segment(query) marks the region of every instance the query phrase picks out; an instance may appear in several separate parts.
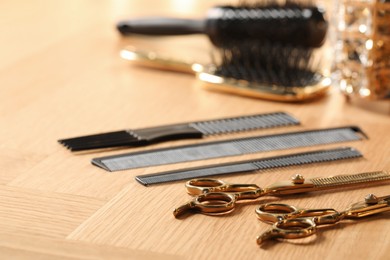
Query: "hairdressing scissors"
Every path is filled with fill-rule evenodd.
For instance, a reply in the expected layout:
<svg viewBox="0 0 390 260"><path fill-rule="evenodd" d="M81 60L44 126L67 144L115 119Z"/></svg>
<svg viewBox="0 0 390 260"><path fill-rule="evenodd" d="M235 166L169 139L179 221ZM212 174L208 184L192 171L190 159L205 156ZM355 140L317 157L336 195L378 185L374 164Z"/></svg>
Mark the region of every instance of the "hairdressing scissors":
<svg viewBox="0 0 390 260"><path fill-rule="evenodd" d="M232 184L216 179L194 179L187 182L186 185L187 192L195 197L191 201L175 209L173 213L176 218L187 212L197 212L209 215L216 215L229 213L234 210L237 200L254 200L260 197L270 195L276 196L301 193L313 191L348 187L360 184L381 183L390 179L390 173L383 171L377 171L348 175L343 175L306 179L301 175L298 174L292 177L292 180L277 182L269 186L262 188L255 184Z"/></svg>
<svg viewBox="0 0 390 260"><path fill-rule="evenodd" d="M384 212L390 211L390 195L378 197L372 194L368 194L364 201L353 203L350 207L343 211L338 211L334 209L309 209L297 208L293 206L285 204L270 203L261 205L255 210L258 218L263 221L273 223L272 228L257 237L257 243L260 244L269 239L281 238L292 239L302 238L313 235L317 232L317 226L324 225L330 225L335 224L345 219L355 219Z"/></svg>

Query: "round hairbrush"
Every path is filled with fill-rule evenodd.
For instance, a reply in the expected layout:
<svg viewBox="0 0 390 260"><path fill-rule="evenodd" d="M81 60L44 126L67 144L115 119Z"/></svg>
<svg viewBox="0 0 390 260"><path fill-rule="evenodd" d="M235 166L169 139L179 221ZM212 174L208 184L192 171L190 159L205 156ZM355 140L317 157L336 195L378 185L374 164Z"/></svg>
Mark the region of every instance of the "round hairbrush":
<svg viewBox="0 0 390 260"><path fill-rule="evenodd" d="M324 10L316 6L305 4L287 2L283 4L272 3L254 4L242 4L238 6L217 6L210 9L205 19L188 19L155 17L126 20L117 23L117 28L121 34L125 36L137 34L158 36L196 34L206 34L214 46L221 47L229 46L232 41L243 40L251 40L275 42L286 44L297 45L307 47L320 47L324 43L327 30L328 24L324 16Z"/></svg>

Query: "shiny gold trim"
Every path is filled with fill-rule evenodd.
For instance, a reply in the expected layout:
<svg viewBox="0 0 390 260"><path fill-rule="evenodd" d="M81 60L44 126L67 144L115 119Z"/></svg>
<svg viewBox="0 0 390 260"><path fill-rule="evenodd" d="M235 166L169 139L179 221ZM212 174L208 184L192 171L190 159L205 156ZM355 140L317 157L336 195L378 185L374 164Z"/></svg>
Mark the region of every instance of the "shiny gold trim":
<svg viewBox="0 0 390 260"><path fill-rule="evenodd" d="M331 79L321 74L319 82L314 85L291 87L286 87L274 85L271 86L256 84L243 80L238 80L231 78L225 78L213 74L214 66L204 66L200 64L176 60L162 55L155 52L137 50L132 47L128 47L120 52L120 56L124 59L138 65L162 70L166 70L192 74L195 74L201 87L205 89L215 91L255 98L258 98L275 101L290 102L296 102L310 100L323 96L327 92L331 85Z"/></svg>
<svg viewBox="0 0 390 260"><path fill-rule="evenodd" d="M208 90L212 90L222 92L255 98L258 98L275 101L296 102L315 99L322 96L327 92L331 85L331 81L330 78L322 76L320 81L316 84L302 87L286 87L274 85L271 86L256 84L243 80L238 80L231 78L224 78L205 72L198 73L198 78L202 87Z"/></svg>

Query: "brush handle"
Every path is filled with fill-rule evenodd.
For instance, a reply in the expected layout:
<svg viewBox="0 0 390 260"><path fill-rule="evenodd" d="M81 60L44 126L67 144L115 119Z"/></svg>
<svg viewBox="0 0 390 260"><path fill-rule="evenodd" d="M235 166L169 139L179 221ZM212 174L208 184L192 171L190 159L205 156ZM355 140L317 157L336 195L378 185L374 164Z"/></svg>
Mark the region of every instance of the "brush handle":
<svg viewBox="0 0 390 260"><path fill-rule="evenodd" d="M195 74L203 70L203 66L199 64L195 63L186 62L186 61L179 60L169 57L163 55L152 51L147 51L136 49L130 46L128 48L124 49L120 52L120 56L125 60L132 62L134 64L150 68L153 68L163 70L193 74Z"/></svg>
<svg viewBox="0 0 390 260"><path fill-rule="evenodd" d="M118 31L123 35L139 34L156 36L177 35L200 34L204 33L205 20L185 19L176 18L154 17L149 18L136 19L120 21L117 25Z"/></svg>

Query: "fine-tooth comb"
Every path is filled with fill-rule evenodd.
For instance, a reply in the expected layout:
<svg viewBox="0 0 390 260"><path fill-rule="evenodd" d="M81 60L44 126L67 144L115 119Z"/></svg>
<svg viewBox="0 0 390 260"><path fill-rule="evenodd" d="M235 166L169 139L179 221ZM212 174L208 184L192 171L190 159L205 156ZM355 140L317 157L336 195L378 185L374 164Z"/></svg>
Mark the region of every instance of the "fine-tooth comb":
<svg viewBox="0 0 390 260"><path fill-rule="evenodd" d="M106 133L78 137L59 140L59 142L72 151L80 151L92 149L97 149L124 146L134 147L139 146L144 146L159 142L193 138L202 138L210 135L225 134L229 133L253 130L294 125L298 125L301 123L289 114L282 112L271 113L243 116L202 121L161 126L137 129L130 129Z"/></svg>
<svg viewBox="0 0 390 260"><path fill-rule="evenodd" d="M135 178L138 182L146 186L154 184L183 180L215 176L237 173L242 173L255 172L266 169L283 167L308 164L327 162L346 159L359 158L363 155L356 149L349 147L343 148L313 151L286 155L243 161L241 161L203 166L164 172L137 176Z"/></svg>
<svg viewBox="0 0 390 260"><path fill-rule="evenodd" d="M309 146L359 140L366 136L361 129L355 126L350 126L346 127L330 128L286 133L227 140L166 148L109 156L91 159L93 164L108 171L115 171L160 165L199 160L215 158L248 154L252 153L270 151Z"/></svg>

